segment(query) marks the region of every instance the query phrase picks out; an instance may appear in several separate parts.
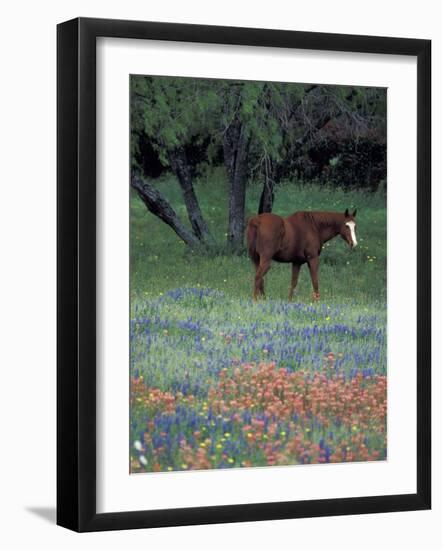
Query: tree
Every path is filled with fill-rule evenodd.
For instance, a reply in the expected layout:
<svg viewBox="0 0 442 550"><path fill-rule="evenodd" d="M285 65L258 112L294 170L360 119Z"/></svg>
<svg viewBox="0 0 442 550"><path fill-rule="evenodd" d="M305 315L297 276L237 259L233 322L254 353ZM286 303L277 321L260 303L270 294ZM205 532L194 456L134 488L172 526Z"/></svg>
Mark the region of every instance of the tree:
<svg viewBox="0 0 442 550"><path fill-rule="evenodd" d="M240 252L243 247L243 239L245 224L245 207L246 185L250 170L250 156L258 155L260 165L264 162L265 174L263 196L261 200L263 211L270 211L273 200L273 192L272 159L279 159L279 152L282 142L282 135L278 123L276 115L279 104L279 85L271 83L242 81L238 82L224 81L223 91L220 95L223 99L223 116L221 120L221 127L223 138L224 159L229 180L229 211L228 242L233 250Z"/></svg>
<svg viewBox="0 0 442 550"><path fill-rule="evenodd" d="M365 139L380 143L385 151L385 122L386 97L384 89L341 86L313 85L304 87L300 94L294 93L289 84L283 86L289 86L286 92L280 120L284 138L283 150L285 151L283 160L275 169L281 175L292 176L297 173L300 179L311 179L320 176L323 168L317 156L314 160L314 173L306 171L309 161L310 154L326 148L329 152L323 159L329 166L330 160L335 164L340 162L338 152L342 153L350 143L356 151L359 142ZM370 166L364 160L363 165Z"/></svg>
<svg viewBox="0 0 442 550"><path fill-rule="evenodd" d="M196 139L201 142L208 137L215 151L217 146L222 146L225 166L229 182L229 212L227 238L231 250L242 252L245 223L245 207L246 185L249 172L249 155L251 147L260 151L267 167L266 187L270 188L272 178L269 172L273 158L278 158L278 149L283 141L278 127L276 113L278 102L275 96L278 86L259 82L235 82L223 80L206 80L154 77L135 77L132 86L132 118L133 152L137 151L140 135L147 135L153 146L158 152L162 163L171 168L180 183L190 223L195 236L203 243L211 243L211 236L200 209L192 181L192 176L186 153L186 145ZM265 210L270 210L273 199L273 187L267 195Z"/></svg>
<svg viewBox="0 0 442 550"><path fill-rule="evenodd" d="M241 253L243 249L247 184L259 183L262 187L257 212L271 212L277 187L282 178L312 179L321 177L341 184L342 177L360 180L373 189L372 177L380 179L373 165L384 154L386 94L383 89L303 84L136 76L131 79L131 127L133 171L140 176L131 183L150 211L170 225L190 247L197 242L208 248L213 240L201 210L193 183L195 159L191 149L196 147L204 151L205 160L210 164L221 154L227 174L229 206L227 240L232 251ZM187 230L167 200L142 178L144 164L137 161L141 146L146 147L157 152L159 162L174 173L180 186L191 229ZM357 163L365 169L356 173L353 168ZM364 152L358 151L358 144L364 144ZM377 150L372 143L381 143Z"/></svg>
<svg viewBox="0 0 442 550"><path fill-rule="evenodd" d="M140 198L145 204L149 211L161 219L174 230L177 235L188 245L193 248L197 248L202 244L193 232L188 229L181 221L176 213L167 200L160 192L147 182L142 180L139 175L133 173L131 180L132 187L136 190Z"/></svg>
<svg viewBox="0 0 442 550"><path fill-rule="evenodd" d="M275 194L275 173L272 159L265 152L262 161L264 165L264 174L263 176L264 180L263 187L261 192L259 204L258 209L259 214L265 213L269 213L272 211Z"/></svg>
<svg viewBox="0 0 442 550"><path fill-rule="evenodd" d="M208 226L204 219L197 199L192 180L191 172L187 161L185 148L181 146L171 150L167 153L170 165L178 180L182 190L183 196L191 226L197 238L201 241L205 243L212 241Z"/></svg>
<svg viewBox="0 0 442 550"><path fill-rule="evenodd" d="M240 251L243 242L244 225L247 166L247 155L249 143L245 125L241 115L243 108L243 87L242 83L231 85L226 80L224 88L224 115L222 120L223 146L224 160L229 182L229 213L227 239L233 250Z"/></svg>
<svg viewBox="0 0 442 550"><path fill-rule="evenodd" d="M188 79L163 77L136 77L131 79L131 110L132 150L136 152L141 134L148 136L154 149L158 152L161 161L165 166L169 166L176 176L181 188L189 220L195 237L203 244L209 245L213 240L200 208L193 184L191 171L186 156L186 145L194 139L200 139L206 132L206 119L212 104L216 105L217 99L210 91L209 85L203 94L200 85L206 82ZM132 154L133 168L139 171L140 167L136 163L134 154ZM167 202L163 196L160 206L165 206ZM158 208L153 212L160 216Z"/></svg>

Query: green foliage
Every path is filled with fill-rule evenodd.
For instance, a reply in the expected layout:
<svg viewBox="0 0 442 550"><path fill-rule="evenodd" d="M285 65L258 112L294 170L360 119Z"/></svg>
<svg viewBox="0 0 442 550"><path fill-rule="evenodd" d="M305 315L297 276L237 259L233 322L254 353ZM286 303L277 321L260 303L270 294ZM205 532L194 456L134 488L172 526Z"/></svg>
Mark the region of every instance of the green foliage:
<svg viewBox="0 0 442 550"><path fill-rule="evenodd" d="M210 165L218 159L226 129L235 121L239 123L248 141L248 170L259 179L263 176L263 159L271 161L276 170L272 177L292 177L297 174L308 179L316 178L331 158L335 158L340 151L356 149L356 155L347 155L346 160L352 173L358 173L357 187L367 184L373 188L385 175L386 97L386 90L379 88L373 88L266 82L160 77L131 76L131 139L133 165L140 152L140 137L145 135L156 151L163 166L169 166L168 152L178 147L201 146ZM377 171L359 175L368 162L362 162L357 153L357 143L362 139L378 144L384 154L372 161L377 163ZM316 149L318 158L310 163L309 152ZM323 177L330 180L328 172Z"/></svg>
<svg viewBox="0 0 442 550"><path fill-rule="evenodd" d="M133 76L131 80L131 125L133 141L132 157L137 150L135 145L141 133L145 133L150 139L164 165L168 165L168 151L188 143L194 138L200 138L211 130L210 121L216 118L215 114L219 109L219 99L211 86L211 81L192 79L168 77L155 77Z"/></svg>

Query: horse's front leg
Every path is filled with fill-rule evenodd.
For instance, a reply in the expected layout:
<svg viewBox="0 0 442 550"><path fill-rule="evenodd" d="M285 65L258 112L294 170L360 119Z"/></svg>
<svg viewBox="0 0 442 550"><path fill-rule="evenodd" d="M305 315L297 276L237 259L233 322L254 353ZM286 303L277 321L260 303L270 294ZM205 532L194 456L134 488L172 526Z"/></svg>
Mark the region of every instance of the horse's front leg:
<svg viewBox="0 0 442 550"><path fill-rule="evenodd" d="M320 298L319 290L318 281L319 257L317 256L308 259L308 265L309 267L313 290L313 300L318 301Z"/></svg>

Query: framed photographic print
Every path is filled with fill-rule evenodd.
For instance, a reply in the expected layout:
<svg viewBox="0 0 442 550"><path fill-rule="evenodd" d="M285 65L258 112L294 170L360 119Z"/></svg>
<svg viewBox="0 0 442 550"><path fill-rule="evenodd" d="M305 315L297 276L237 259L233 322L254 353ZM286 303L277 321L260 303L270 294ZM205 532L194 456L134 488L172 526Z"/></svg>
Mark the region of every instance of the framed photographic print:
<svg viewBox="0 0 442 550"><path fill-rule="evenodd" d="M430 41L424 40L81 18L58 25L58 422L57 523L76 532L428 509L431 503L430 346Z"/></svg>

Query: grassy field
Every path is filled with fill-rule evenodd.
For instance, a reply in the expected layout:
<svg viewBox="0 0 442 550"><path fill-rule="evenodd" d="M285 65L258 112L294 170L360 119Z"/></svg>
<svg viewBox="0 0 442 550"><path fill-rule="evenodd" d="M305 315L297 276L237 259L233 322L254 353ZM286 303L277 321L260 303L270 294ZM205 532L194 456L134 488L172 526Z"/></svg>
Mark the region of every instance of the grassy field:
<svg viewBox="0 0 442 550"><path fill-rule="evenodd" d="M196 189L203 213L216 240L217 248L209 257L190 252L169 227L149 213L135 194L131 196L131 472L154 471L383 459L386 455L386 208L384 195L340 191L304 185L281 185L276 196L274 212L285 216L297 210L337 210L357 206L357 234L359 246L352 251L339 237L330 242L321 254L320 281L321 302L311 304L311 285L307 267L302 269L294 303L287 302L291 266L274 263L266 278L267 301L252 303L251 296L254 270L248 258L224 254L227 210L226 182L220 172L198 182ZM186 215L178 184L171 178L155 182L184 220ZM253 187L248 190L246 211L251 215L256 211L260 191Z"/></svg>
<svg viewBox="0 0 442 550"><path fill-rule="evenodd" d="M232 257L221 254L225 245L227 226L227 200L226 183L220 174L209 179L200 181L196 189L203 213L218 244L219 255L206 257L188 253L187 248L163 222L149 213L134 192L131 197L131 264L132 297L135 301L143 296L157 296L161 292L180 287L210 287L224 292L236 298L250 298L252 291L253 268L247 257ZM330 241L321 255L320 280L321 295L325 301L366 303L384 302L386 297L386 211L385 196L381 194L367 194L356 191L346 193L308 185L302 186L285 185L278 189L273 212L285 216L299 210L331 210L342 211L353 206L358 207L357 224L358 247L350 251L340 237ZM266 278L268 298L283 300L287 298L290 276L290 266L274 263ZM179 188L173 177L155 183L168 198L182 219L186 221L186 213ZM298 301L305 302L310 300L311 288L307 267L302 268L298 291ZM255 213L259 199L259 188L253 186L248 190L246 209L249 216Z"/></svg>

